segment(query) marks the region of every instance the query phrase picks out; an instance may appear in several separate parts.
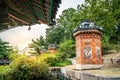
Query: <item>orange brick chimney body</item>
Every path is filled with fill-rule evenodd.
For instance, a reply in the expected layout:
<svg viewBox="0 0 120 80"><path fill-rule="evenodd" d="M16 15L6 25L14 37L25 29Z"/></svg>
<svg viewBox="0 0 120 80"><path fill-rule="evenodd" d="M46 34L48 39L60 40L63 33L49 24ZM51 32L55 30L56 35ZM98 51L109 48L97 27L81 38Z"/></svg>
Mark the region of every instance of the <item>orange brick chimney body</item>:
<svg viewBox="0 0 120 80"><path fill-rule="evenodd" d="M57 45L55 44L50 44L48 47L48 51L51 53L55 54L57 51Z"/></svg>
<svg viewBox="0 0 120 80"><path fill-rule="evenodd" d="M76 63L79 64L102 64L102 59L101 46L101 42L102 28L94 25L94 23L90 21L84 21L86 22L82 22L78 28L74 30L74 32L73 36L75 37L76 43Z"/></svg>

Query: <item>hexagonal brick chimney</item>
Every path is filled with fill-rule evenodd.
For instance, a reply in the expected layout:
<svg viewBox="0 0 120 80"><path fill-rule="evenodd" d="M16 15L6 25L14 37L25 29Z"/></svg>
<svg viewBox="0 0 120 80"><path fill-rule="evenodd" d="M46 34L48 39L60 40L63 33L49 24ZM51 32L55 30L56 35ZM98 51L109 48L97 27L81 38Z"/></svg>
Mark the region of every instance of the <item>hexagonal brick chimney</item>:
<svg viewBox="0 0 120 80"><path fill-rule="evenodd" d="M59 47L55 44L49 44L48 49L49 52L55 54L57 51L57 47Z"/></svg>
<svg viewBox="0 0 120 80"><path fill-rule="evenodd" d="M90 69L97 68L101 67L98 65L102 64L102 60L101 45L101 39L102 33L103 31L101 27L94 25L95 24L91 21L85 21L81 23L80 26L75 29L74 32L73 36L75 37L76 43L76 69Z"/></svg>

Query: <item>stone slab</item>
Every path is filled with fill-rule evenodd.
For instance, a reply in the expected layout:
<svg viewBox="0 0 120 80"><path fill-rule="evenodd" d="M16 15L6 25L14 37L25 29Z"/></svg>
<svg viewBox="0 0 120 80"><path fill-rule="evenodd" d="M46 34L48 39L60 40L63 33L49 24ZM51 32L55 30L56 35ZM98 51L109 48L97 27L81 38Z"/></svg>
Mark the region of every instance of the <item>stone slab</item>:
<svg viewBox="0 0 120 80"><path fill-rule="evenodd" d="M94 69L99 69L103 66L101 65L88 64L83 64L85 65L81 64L83 65L79 64L76 64L75 67L75 69L81 70L85 70L89 69L87 70Z"/></svg>
<svg viewBox="0 0 120 80"><path fill-rule="evenodd" d="M103 59L103 64L104 66L102 67L120 67L120 58L105 58L107 59Z"/></svg>

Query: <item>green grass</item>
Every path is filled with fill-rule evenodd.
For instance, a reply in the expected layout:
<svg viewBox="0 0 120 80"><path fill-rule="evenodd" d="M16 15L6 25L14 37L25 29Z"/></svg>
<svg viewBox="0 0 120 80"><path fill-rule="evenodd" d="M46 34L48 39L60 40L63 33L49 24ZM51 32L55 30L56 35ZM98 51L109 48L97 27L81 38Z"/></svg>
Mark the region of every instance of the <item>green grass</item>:
<svg viewBox="0 0 120 80"><path fill-rule="evenodd" d="M5 74L7 74L5 73L9 70L9 66L0 66L0 75Z"/></svg>
<svg viewBox="0 0 120 80"><path fill-rule="evenodd" d="M65 61L63 62L58 62L54 65L56 66L63 67L64 66L71 65L71 62L69 61Z"/></svg>

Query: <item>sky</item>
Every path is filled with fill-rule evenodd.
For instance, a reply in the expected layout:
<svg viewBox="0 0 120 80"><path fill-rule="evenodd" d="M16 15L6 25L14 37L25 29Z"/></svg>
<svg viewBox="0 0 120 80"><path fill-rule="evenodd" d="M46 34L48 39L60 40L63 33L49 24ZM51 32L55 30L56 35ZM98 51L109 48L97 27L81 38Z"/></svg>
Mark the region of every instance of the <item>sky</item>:
<svg viewBox="0 0 120 80"><path fill-rule="evenodd" d="M46 28L48 28L48 26L44 24L39 24L41 25L37 24L32 26L31 25L31 30L28 30L28 26L21 26L8 30L1 32L0 33L0 37L2 40L10 43L10 45L16 47L16 45L19 49L23 49L29 45L27 44L30 44L33 38L34 39L39 38L41 35L45 38L46 33L45 35ZM62 0L62 4L60 4L60 8L59 8L57 13L56 18L59 18L59 15L61 15L63 10L67 9L68 8L72 8L70 7L75 8L77 8L78 3L79 5L83 3L85 1L83 0Z"/></svg>

